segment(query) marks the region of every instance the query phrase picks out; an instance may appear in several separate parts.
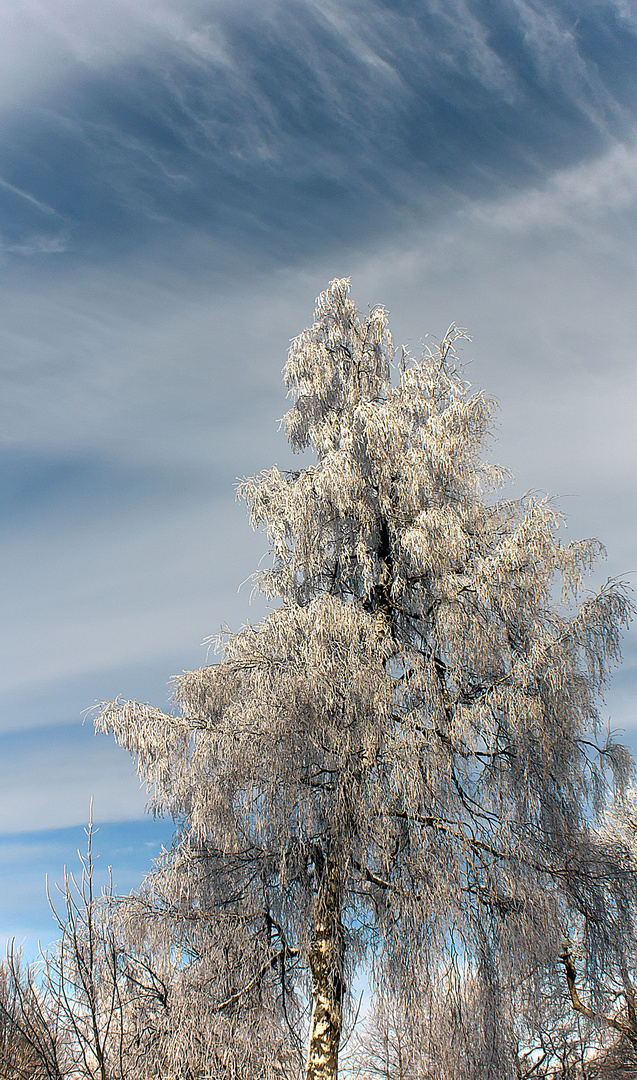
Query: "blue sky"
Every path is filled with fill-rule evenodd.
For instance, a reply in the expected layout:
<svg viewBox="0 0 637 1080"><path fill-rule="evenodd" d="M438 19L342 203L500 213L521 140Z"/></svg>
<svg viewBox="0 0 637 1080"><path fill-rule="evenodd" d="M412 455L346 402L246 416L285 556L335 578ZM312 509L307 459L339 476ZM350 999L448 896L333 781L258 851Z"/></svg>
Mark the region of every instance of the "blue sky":
<svg viewBox="0 0 637 1080"><path fill-rule="evenodd" d="M264 551L234 497L235 478L290 459L276 422L285 410L280 373L289 339L310 321L314 298L333 276L351 275L358 304L387 304L396 340L418 349L423 334L441 335L452 320L470 329L468 377L500 400L496 457L516 473L516 489L555 492L567 517L568 536L598 535L610 554L597 580L637 570L635 475L637 220L637 11L625 0L337 0L0 0L0 229L2 414L0 479L2 582L0 705L0 934L33 943L54 936L44 896L44 875L59 879L81 843L91 797L99 831L95 846L120 888L131 889L170 832L169 824L144 818L144 802L127 755L81 721L85 708L120 694L165 705L169 675L205 662L202 640L226 623L235 627L263 611L243 586ZM630 637L606 707L611 723L636 745L637 650Z"/></svg>

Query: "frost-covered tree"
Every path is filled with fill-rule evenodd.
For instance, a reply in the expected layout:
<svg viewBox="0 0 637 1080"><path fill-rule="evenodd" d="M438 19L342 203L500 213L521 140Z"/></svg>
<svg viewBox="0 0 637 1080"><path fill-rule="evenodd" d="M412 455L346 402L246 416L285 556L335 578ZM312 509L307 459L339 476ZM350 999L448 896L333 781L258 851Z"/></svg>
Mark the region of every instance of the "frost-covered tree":
<svg viewBox="0 0 637 1080"><path fill-rule="evenodd" d="M565 544L558 538L559 517L548 500L498 498L506 473L485 458L493 402L468 387L457 370L454 344L464 333L452 327L440 344L416 360L404 354L395 373L386 312L379 306L363 317L349 298L349 281L337 279L318 299L313 324L292 342L284 375L294 403L284 421L293 450L314 452L314 463L296 471L269 470L240 484L255 526L268 530L272 562L256 576L256 585L276 605L262 623L223 638L221 661L177 678L173 716L134 702L106 705L97 721L137 757L140 773L152 788L155 811L172 813L179 826L174 850L161 871L174 896L172 911L210 927L194 959L215 990L219 1018L249 1002L291 1039L307 1037L306 1080L334 1079L351 974L363 964L418 1022L424 993L450 965L480 989L482 1035L476 1074L484 1080L513 1076L504 999L512 975L558 961L564 938L577 935L592 993L608 969L616 970L637 899L633 861L626 847L595 827L611 781L620 800L631 774L631 759L618 745L597 743L600 697L631 610L622 584L610 581L597 595L581 595L583 577L603 550L595 540ZM271 1037L263 1041L261 1075L282 1075L284 1055L270 1059ZM305 1023L298 1008L305 991L311 1006Z"/></svg>

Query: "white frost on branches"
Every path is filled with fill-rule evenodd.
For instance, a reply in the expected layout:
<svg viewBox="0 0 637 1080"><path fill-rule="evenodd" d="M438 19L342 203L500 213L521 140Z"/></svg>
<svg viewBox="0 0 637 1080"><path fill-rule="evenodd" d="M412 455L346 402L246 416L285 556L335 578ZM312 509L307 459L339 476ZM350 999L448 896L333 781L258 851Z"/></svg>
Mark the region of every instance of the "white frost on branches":
<svg viewBox="0 0 637 1080"><path fill-rule="evenodd" d="M493 405L459 376L455 346L466 334L454 327L418 360L404 356L392 384L393 345L383 307L361 316L349 297L349 281L337 280L318 298L313 325L293 340L284 374L293 402L284 424L294 450L312 449L316 463L289 473L274 467L239 486L255 526L268 530L272 563L256 576L257 587L280 604L261 624L225 637L221 661L175 679L175 716L135 703L106 704L97 721L135 755L157 812L171 812L179 826L174 848L146 885L168 897L145 922L167 920L181 957L195 914L200 936L192 968L211 983L208 1018L245 1015L282 1032L279 1072L309 1031L308 1080L334 1077L352 973L363 962L373 969L378 985L396 996L413 1023L443 964L454 964L489 992L482 1079L513 1077L507 1001L511 979L541 965L556 968L565 935L578 933L588 982L594 991L621 962L622 942L632 933L636 896L634 855L598 824L612 780L619 806L633 770L630 756L619 746L595 743L601 726L599 701L632 611L625 589L616 581L582 601L583 579L603 550L597 540L564 544L558 536L559 517L547 499L497 497L507 473L485 459ZM303 1019L302 997L309 992L311 1017ZM261 1056L273 1069L268 1035ZM562 605L553 603L556 582L562 586Z"/></svg>

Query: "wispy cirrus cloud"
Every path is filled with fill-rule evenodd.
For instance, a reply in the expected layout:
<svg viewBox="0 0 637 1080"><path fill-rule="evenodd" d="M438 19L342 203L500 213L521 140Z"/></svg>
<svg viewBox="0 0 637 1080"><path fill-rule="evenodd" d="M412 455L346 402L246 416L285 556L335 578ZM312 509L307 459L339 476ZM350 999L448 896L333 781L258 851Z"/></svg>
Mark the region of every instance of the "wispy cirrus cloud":
<svg viewBox="0 0 637 1080"><path fill-rule="evenodd" d="M143 816L147 795L134 775L134 765L112 742L107 746L87 729L79 737L76 728L60 727L39 740L37 732L30 732L26 739L23 735L5 736L3 762L0 766L0 830L4 833L17 833L38 830L44 823L51 828L62 828L88 820L92 798L96 814L101 820L120 821Z"/></svg>
<svg viewBox="0 0 637 1080"><path fill-rule="evenodd" d="M38 200L31 194L19 188L0 177L0 187L10 192L34 206L43 213L49 215L56 215L56 211L51 207L44 203Z"/></svg>
<svg viewBox="0 0 637 1080"><path fill-rule="evenodd" d="M600 222L605 222L611 214L634 207L637 203L637 149L635 144L614 143L606 152L592 160L552 174L542 186L521 192L508 199L476 204L470 212L476 217L497 227L521 233L533 229L586 228L591 236ZM597 237L602 235L597 227Z"/></svg>
<svg viewBox="0 0 637 1080"><path fill-rule="evenodd" d="M67 61L51 77L55 92L36 92L5 113L2 124L8 155L7 183L26 191L24 176L37 181L32 197L70 220L75 250L110 256L177 226L199 228L259 259L281 261L319 251L329 235L354 243L392 229L411 212L435 214L452 200L527 181L601 150L608 139L629 137L637 83L634 70L635 24L619 2L576 5L499 0L488 9L471 2L333 4L327 0L275 0L268 4L188 3L100 4L85 18L69 0L42 6L51 54L62 48ZM21 5L25 26L37 9Z"/></svg>

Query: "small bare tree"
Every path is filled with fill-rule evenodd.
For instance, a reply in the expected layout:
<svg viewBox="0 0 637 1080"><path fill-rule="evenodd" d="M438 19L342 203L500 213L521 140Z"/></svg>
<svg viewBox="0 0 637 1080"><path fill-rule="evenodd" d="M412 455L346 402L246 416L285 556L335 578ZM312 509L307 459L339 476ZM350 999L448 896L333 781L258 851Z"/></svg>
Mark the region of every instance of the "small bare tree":
<svg viewBox="0 0 637 1080"><path fill-rule="evenodd" d="M51 1010L38 984L35 967L23 965L20 953L12 942L9 947L6 960L0 966L0 1077L4 1080L62 1080L64 1075L61 1062L61 1040L54 1009Z"/></svg>
<svg viewBox="0 0 637 1080"><path fill-rule="evenodd" d="M352 1047L344 1056L345 1072L359 1080L421 1080L419 1067L421 1056L420 1025L416 1028L412 1018L407 1019L397 1000L390 1001L377 997L370 1012L355 1033Z"/></svg>
<svg viewBox="0 0 637 1080"><path fill-rule="evenodd" d="M60 933L57 948L43 956L41 980L47 1001L55 1004L57 1026L65 1032L65 1075L71 1080L125 1080L125 1015L118 943L103 914L104 900L101 893L95 894L93 851L92 811L87 831L87 854L78 853L81 869L79 877L65 870L63 886L59 888L62 903L58 906L49 893L51 908Z"/></svg>
<svg viewBox="0 0 637 1080"><path fill-rule="evenodd" d="M281 976L264 948L260 957L253 947L246 957L241 947L246 908L238 921L229 910L222 926L202 910L195 895L196 875L192 873L187 894L174 884L182 881L169 854L157 863L148 882L132 897L115 896L111 888L97 894L94 887L93 830L89 825L87 850L78 876L66 872L58 903L52 903L60 934L56 947L42 953L38 964L25 969L13 950L0 970L0 1080L178 1080L285 1080L299 1075L298 1047L291 1040L292 1023L299 1024L294 992L289 993L277 1013L277 1000L281 993ZM211 952L217 959L215 966L208 963Z"/></svg>
<svg viewBox="0 0 637 1080"><path fill-rule="evenodd" d="M240 1002L307 1037L306 1080L334 1080L352 972L364 962L413 1019L449 962L482 987L480 1059L470 1066L484 1080L514 1077L505 1002L512 973L556 960L565 928L575 922L581 933L587 980L594 989L620 962L620 943L632 930L637 893L633 855L595 828L611 777L620 800L632 771L630 755L611 741L595 742L601 725L598 703L632 609L621 582L610 582L596 595L581 596L583 576L603 551L595 540L563 544L558 537L559 516L547 500L497 498L506 473L484 458L493 405L483 393L472 393L458 372L455 345L465 334L454 327L418 361L404 354L392 382L393 347L384 308L362 317L349 298L349 282L340 279L318 298L313 324L293 341L284 375L294 402L284 422L294 451L314 450L316 462L298 471L269 470L240 485L255 524L268 530L273 562L256 577L257 587L280 604L261 624L224 637L222 661L177 678L175 715L132 702L105 705L97 721L135 755L158 812L170 812L179 823L179 839L167 873L183 919L205 916L210 931L201 956L202 971L225 973L217 1015L227 1015ZM275 1075L280 1066L264 1040L260 1075ZM310 1008L307 1025L290 1005L308 989Z"/></svg>
<svg viewBox="0 0 637 1080"><path fill-rule="evenodd" d="M80 876L65 871L63 886L58 887L61 903L49 899L60 936L55 947L42 953L37 964L24 969L17 954L10 948L3 974L0 1014L6 1029L25 1048L25 1080L120 1080L128 1079L127 1060L129 1005L125 975L129 957L121 950L109 909L109 892L96 894L94 885L93 828L92 819L87 831L87 852L80 854ZM8 1071L6 1080L22 1080L21 1074Z"/></svg>

